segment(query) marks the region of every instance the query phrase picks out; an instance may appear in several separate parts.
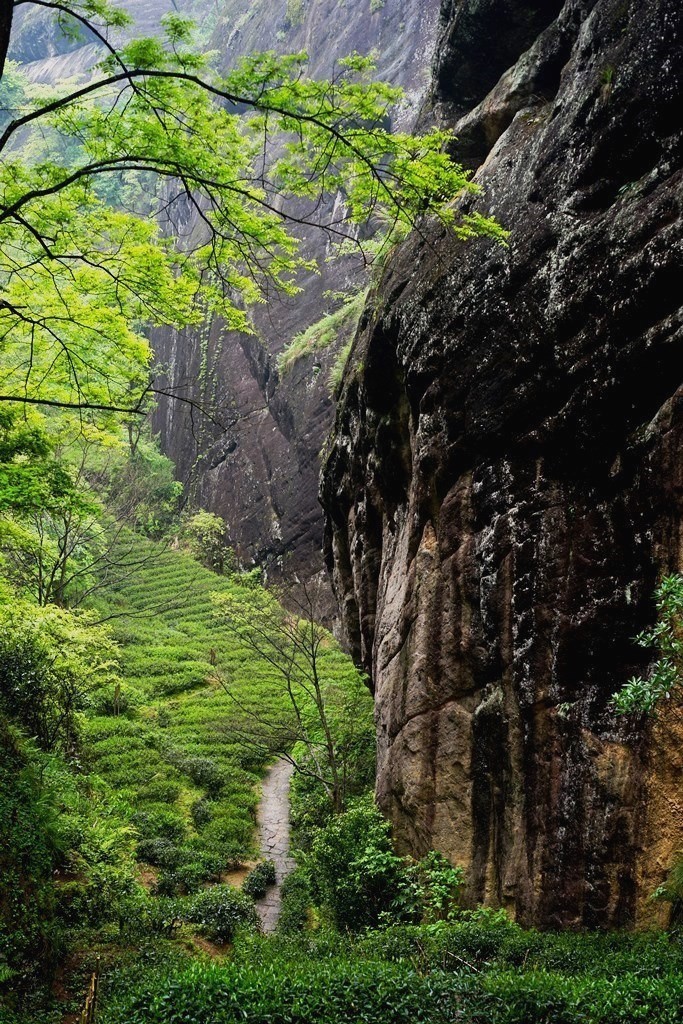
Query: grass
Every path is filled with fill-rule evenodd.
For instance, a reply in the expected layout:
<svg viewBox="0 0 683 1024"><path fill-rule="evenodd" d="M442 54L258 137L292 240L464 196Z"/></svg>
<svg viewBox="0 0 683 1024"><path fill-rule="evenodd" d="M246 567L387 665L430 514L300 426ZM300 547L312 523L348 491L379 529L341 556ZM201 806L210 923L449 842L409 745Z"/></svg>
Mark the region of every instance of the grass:
<svg viewBox="0 0 683 1024"><path fill-rule="evenodd" d="M337 397L340 390L345 370L353 345L353 336L341 348L337 354L328 375L328 388L332 397Z"/></svg>
<svg viewBox="0 0 683 1024"><path fill-rule="evenodd" d="M282 374L289 373L298 360L313 353L327 348L341 337L352 340L365 304L368 292L366 288L349 297L336 311L327 314L292 339L282 352L278 361L278 368ZM345 349L350 348L350 340L346 341Z"/></svg>

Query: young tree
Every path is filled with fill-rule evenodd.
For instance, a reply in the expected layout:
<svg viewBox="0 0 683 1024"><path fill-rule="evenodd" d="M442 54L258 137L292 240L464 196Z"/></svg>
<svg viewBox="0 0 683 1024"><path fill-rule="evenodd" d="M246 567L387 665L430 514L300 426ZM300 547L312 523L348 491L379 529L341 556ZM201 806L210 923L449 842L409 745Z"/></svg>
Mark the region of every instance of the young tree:
<svg viewBox="0 0 683 1024"><path fill-rule="evenodd" d="M70 453L60 449L48 432L43 417L33 412L22 417L14 407L0 408L0 572L22 594L30 596L39 605L78 606L95 592L140 572L154 555L141 555L128 537L129 525L139 525L135 501L141 496L139 490L124 487L125 501L121 493L107 494L103 469L97 482L112 504L109 510L90 484L91 452L98 454L98 446L81 438ZM169 492L168 475L156 496Z"/></svg>
<svg viewBox="0 0 683 1024"><path fill-rule="evenodd" d="M297 270L308 265L288 227L291 222L320 226L336 237L348 237L350 223L363 222L376 207L387 209L390 220L413 224L422 214L434 212L464 237L503 234L494 221L477 214L461 214L448 202L475 187L444 151L450 135L435 130L419 138L389 132L384 125L400 91L369 80L372 62L356 55L341 62L333 80L317 82L306 77L306 55L254 55L226 75L191 47L191 22L174 13L163 18L165 38L136 40L118 48L109 41L109 32L130 23L129 15L106 0L2 0L0 7L0 105L13 110L0 135L0 400L77 410L84 416L144 414L156 390L145 326L152 324L188 325L218 312L230 328L250 330L246 306L259 300L269 284L294 294ZM84 84L43 95L25 86L5 58L14 10L28 4L51 10L66 29L85 28L101 47L104 58ZM324 219L322 197L338 193L345 197L346 212L341 220ZM264 161L272 138L278 138L277 157Z"/></svg>
<svg viewBox="0 0 683 1024"><path fill-rule="evenodd" d="M342 811L357 774L357 761L368 760L363 741L371 736L374 744L371 698L360 674L354 670L342 680L334 680L326 670L325 656L331 644L330 633L316 621L316 599L311 587L301 586L302 596L296 612L288 611L271 591L256 587L247 603L242 597L224 593L214 596L218 614L226 628L245 650L262 663L264 675L271 672L280 683L280 696L268 704L252 704L237 696L227 679L218 676L219 682L242 713L240 732L244 740L268 754L276 753L288 760L299 774L320 783L335 814Z"/></svg>
<svg viewBox="0 0 683 1024"><path fill-rule="evenodd" d="M199 510L190 516L184 524L183 533L189 543L190 550L196 559L206 567L219 574L234 567L234 558L232 550L226 545L226 523L221 517L214 513L204 510Z"/></svg>

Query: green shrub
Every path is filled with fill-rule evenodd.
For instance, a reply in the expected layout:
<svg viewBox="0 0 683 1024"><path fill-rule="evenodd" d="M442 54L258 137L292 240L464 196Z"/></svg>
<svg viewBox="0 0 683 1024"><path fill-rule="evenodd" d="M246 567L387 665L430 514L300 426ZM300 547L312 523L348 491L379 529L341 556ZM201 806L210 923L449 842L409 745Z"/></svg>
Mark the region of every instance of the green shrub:
<svg viewBox="0 0 683 1024"><path fill-rule="evenodd" d="M305 872L300 869L296 869L284 878L281 889L281 908L277 928L279 933L283 935L298 935L306 929L308 922L308 912L312 901L309 881Z"/></svg>
<svg viewBox="0 0 683 1024"><path fill-rule="evenodd" d="M176 810L166 807L156 807L137 812L133 816L132 821L142 839L163 839L176 843L182 841L186 834L186 828L184 820Z"/></svg>
<svg viewBox="0 0 683 1024"><path fill-rule="evenodd" d="M202 565L219 574L234 567L233 563L234 557L232 550L227 547L225 541L226 526L225 522L220 516L204 510L200 510L191 516L184 525L183 534L193 554Z"/></svg>
<svg viewBox="0 0 683 1024"><path fill-rule="evenodd" d="M177 868L182 860L183 854L181 849L169 839L160 837L152 839L144 840L138 843L137 852L139 860L154 866L170 870Z"/></svg>
<svg viewBox="0 0 683 1024"><path fill-rule="evenodd" d="M224 943L232 941L238 929L257 926L258 918L252 900L242 892L228 885L215 885L198 893L193 897L185 914L185 920L199 926L203 934L215 942Z"/></svg>
<svg viewBox="0 0 683 1024"><path fill-rule="evenodd" d="M253 899L259 899L265 896L267 889L276 883L276 870L274 862L269 860L265 860L256 865L250 872L246 878L242 886L242 891Z"/></svg>
<svg viewBox="0 0 683 1024"><path fill-rule="evenodd" d="M305 11L305 0L287 0L286 5L285 27L289 29L299 26L303 23Z"/></svg>
<svg viewBox="0 0 683 1024"><path fill-rule="evenodd" d="M382 816L370 798L361 799L345 813L335 816L315 837L307 862L313 895L339 929L357 931L367 927L376 927L383 915L387 914L401 891L404 869L403 861L394 853L391 841L389 824Z"/></svg>
<svg viewBox="0 0 683 1024"><path fill-rule="evenodd" d="M593 1024L679 1024L683 998L683 976L670 974L665 978L649 978L634 974L596 979L565 977L554 972L538 971L534 972L496 972L486 976L471 998L474 1011L471 1016L473 1024Z"/></svg>
<svg viewBox="0 0 683 1024"><path fill-rule="evenodd" d="M443 855L435 851L431 851L419 861L404 864L398 892L386 914L387 922L401 920L428 923L453 919L457 913L459 895L464 881L464 874L461 868L452 866Z"/></svg>
<svg viewBox="0 0 683 1024"><path fill-rule="evenodd" d="M304 773L295 773L290 788L290 816L293 844L297 850L308 852L319 829L325 826L333 818L334 810L328 795L319 780L312 776Z"/></svg>
<svg viewBox="0 0 683 1024"><path fill-rule="evenodd" d="M15 989L22 989L32 976L39 961L45 973L49 975L59 941L56 928L53 872L59 861L62 847L58 824L56 795L41 784L41 773L35 750L0 716L0 979L0 993L5 982Z"/></svg>
<svg viewBox="0 0 683 1024"><path fill-rule="evenodd" d="M324 1024L443 1024L455 1019L456 1003L447 978L434 975L422 979L402 965L356 964L352 966L337 962L307 964L283 961L261 968L243 964L227 967L203 964L159 978L113 1005L103 1014L102 1024L166 1024L172 1022L211 1024Z"/></svg>
<svg viewBox="0 0 683 1024"><path fill-rule="evenodd" d="M255 1024L401 1024L411 1022L482 1024L679 1024L683 1002L683 951L679 943L667 935L541 933L522 929L497 911L464 912L456 923L396 927L355 937L324 928L295 935L280 934L268 938L251 933L238 938L230 965L217 966L204 963L139 976L135 985L124 985L120 996L105 1007L101 1024L193 1024L235 1024L239 1021Z"/></svg>
<svg viewBox="0 0 683 1024"><path fill-rule="evenodd" d="M144 803L159 803L174 804L182 792L181 784L170 778L158 778L152 780L146 785L139 790L139 800Z"/></svg>
<svg viewBox="0 0 683 1024"><path fill-rule="evenodd" d="M107 507L115 512L119 521L126 521L150 537L160 538L176 518L183 486L174 479L175 469L171 460L159 452L153 438L141 436L137 439L134 451L119 452L107 447L104 454L95 451L90 454L91 465L90 474L96 482L98 492L106 497Z"/></svg>
<svg viewBox="0 0 683 1024"><path fill-rule="evenodd" d="M133 686L117 681L101 687L88 695L87 705L90 712L96 716L133 717L136 709L140 702L139 693Z"/></svg>
<svg viewBox="0 0 683 1024"><path fill-rule="evenodd" d="M210 796L214 797L218 796L226 780L224 773L214 759L207 757L172 750L165 753L166 759L180 771L189 776L195 785L206 790Z"/></svg>
<svg viewBox="0 0 683 1024"><path fill-rule="evenodd" d="M196 861L186 861L170 869L161 869L153 891L159 895L170 897L197 892L205 882L209 881L209 875L203 865Z"/></svg>
<svg viewBox="0 0 683 1024"><path fill-rule="evenodd" d="M163 838L141 842L138 847L138 853L141 859L161 869L155 885L155 892L164 896L173 896L194 892L207 882L217 881L221 871L226 867L225 858L221 853L201 847L197 848L192 845L178 846Z"/></svg>
<svg viewBox="0 0 683 1024"><path fill-rule="evenodd" d="M127 865L121 866L105 864L97 864L92 867L86 880L82 881L72 881L57 887L59 915L62 920L71 926L98 926L111 921L119 922L124 915L124 908L129 908L133 897L139 893L140 888L130 873Z"/></svg>
<svg viewBox="0 0 683 1024"><path fill-rule="evenodd" d="M114 648L106 630L53 605L38 608L27 601L17 601L7 604L0 600L0 712L34 738L42 750L72 752L79 740L80 713L87 704L84 679L98 685L113 675L109 662L114 655Z"/></svg>
<svg viewBox="0 0 683 1024"><path fill-rule="evenodd" d="M445 857L436 851L431 851L412 868L412 874L415 879L418 899L423 920L427 922L452 919L455 915L460 893L464 883L464 873L461 867L453 867Z"/></svg>
<svg viewBox="0 0 683 1024"><path fill-rule="evenodd" d="M198 829L212 820L212 814L211 803L205 798L200 798L193 803L191 809L191 814L194 825Z"/></svg>

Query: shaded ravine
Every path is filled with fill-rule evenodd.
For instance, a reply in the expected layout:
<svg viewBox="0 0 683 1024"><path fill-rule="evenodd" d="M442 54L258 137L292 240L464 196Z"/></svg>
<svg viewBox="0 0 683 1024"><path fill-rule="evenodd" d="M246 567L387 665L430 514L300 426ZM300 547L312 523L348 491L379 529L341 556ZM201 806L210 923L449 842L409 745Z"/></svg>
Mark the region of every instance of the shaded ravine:
<svg viewBox="0 0 683 1024"><path fill-rule="evenodd" d="M294 866L294 860L289 856L290 839L289 796L293 765L282 757L268 771L263 779L262 795L257 814L259 845L262 857L275 862L277 882L256 905L264 933L271 933L276 929L281 903L281 883Z"/></svg>

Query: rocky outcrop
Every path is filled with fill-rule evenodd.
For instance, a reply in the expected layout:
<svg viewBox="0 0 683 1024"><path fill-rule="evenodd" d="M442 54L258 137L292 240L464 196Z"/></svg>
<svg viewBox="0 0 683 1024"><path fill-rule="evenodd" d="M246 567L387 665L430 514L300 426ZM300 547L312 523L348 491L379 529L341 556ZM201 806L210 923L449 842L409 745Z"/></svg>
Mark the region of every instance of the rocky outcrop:
<svg viewBox="0 0 683 1024"><path fill-rule="evenodd" d="M13 19L9 58L20 63L22 72L34 83L53 85L78 76L89 74L94 64L104 56L104 48L84 26L78 27L64 19L64 31L60 25L59 12L29 3L24 6L16 6ZM180 4L171 0L119 0L117 6L124 8L132 19L131 24L121 29L110 30L107 34L111 42L120 46L133 37L151 36L160 33L162 17L183 6L184 12L200 19L207 14L210 0L186 0Z"/></svg>
<svg viewBox="0 0 683 1024"><path fill-rule="evenodd" d="M432 102L434 115L450 120L484 191L475 206L494 213L510 231L509 249L490 241L461 244L437 226L427 225L404 245L387 271L355 344L322 481L329 556L348 640L374 685L378 731L378 797L403 848L419 855L433 846L468 868L469 898L507 907L525 923L602 927L649 921L657 908L646 900L683 844L683 718L668 709L656 727L615 716L611 695L644 664L632 636L653 617L652 593L659 573L683 568L682 521L683 244L681 234L682 12L678 0L568 0L564 3L446 0Z"/></svg>

